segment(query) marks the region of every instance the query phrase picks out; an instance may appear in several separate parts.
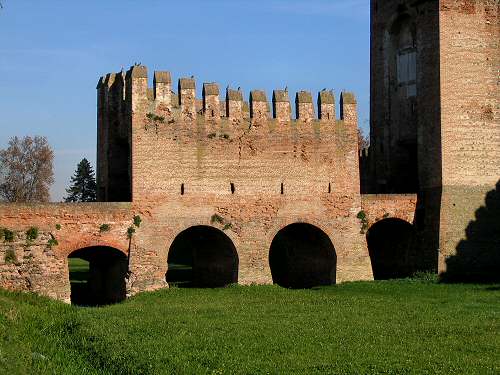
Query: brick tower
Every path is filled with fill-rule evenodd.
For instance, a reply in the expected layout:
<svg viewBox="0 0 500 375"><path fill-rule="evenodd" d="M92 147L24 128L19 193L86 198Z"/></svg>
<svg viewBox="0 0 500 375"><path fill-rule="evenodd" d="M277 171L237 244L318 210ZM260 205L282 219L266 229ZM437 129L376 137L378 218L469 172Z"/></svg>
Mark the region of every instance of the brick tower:
<svg viewBox="0 0 500 375"><path fill-rule="evenodd" d="M449 277L488 278L500 273L499 237L500 233L499 215L500 141L499 77L500 55L499 2L492 0L446 0L436 1L414 0L371 0L371 144L369 156L363 156L364 174L368 175L363 191L367 192L386 193L418 192L416 224L420 239L419 250L424 260L422 266L435 269Z"/></svg>

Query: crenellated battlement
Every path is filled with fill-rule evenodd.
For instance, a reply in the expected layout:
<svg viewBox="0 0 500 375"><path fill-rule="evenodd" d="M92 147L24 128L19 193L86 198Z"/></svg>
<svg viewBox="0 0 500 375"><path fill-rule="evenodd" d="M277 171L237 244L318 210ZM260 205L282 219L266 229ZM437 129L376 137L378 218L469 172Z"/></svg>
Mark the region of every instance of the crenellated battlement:
<svg viewBox="0 0 500 375"><path fill-rule="evenodd" d="M146 66L134 65L126 72L112 73L100 78L98 85L98 177L101 200L106 200L128 190L132 200L166 199L182 190L187 195L194 191L203 194L219 194L230 181L240 194L273 194L282 191L300 195L307 191L346 194L359 189L359 161L357 141L357 117L356 100L352 93L342 93L340 97L340 119L336 118L334 91L323 90L317 94L317 108L311 92L302 90L292 94L286 89L274 89L270 102L265 90L249 90L247 103L243 90L227 87L223 92L216 82L205 82L199 86L194 77L181 77L174 84L170 72L154 71L152 88L148 84L148 72ZM197 98L197 87L201 87L201 98ZM292 111L292 99L296 107Z"/></svg>
<svg viewBox="0 0 500 375"><path fill-rule="evenodd" d="M317 94L317 116L314 105L312 92L300 91L294 95L296 117L292 119L292 109L288 90L275 89L270 103L264 90L250 90L248 103L244 101L242 88L234 89L227 87L225 91L225 98L221 99L219 84L212 82L202 84L202 99L196 98L196 82L194 78L182 77L178 79L177 92L173 92L171 73L166 71L154 71L153 87L148 87L148 72L146 67L141 65L134 65L125 73L110 73L100 78L97 86L99 101L99 107L116 104L116 100L121 97L122 101L130 104L132 112L140 105L165 111L174 116L177 111L182 118L194 120L199 117L216 122L222 118L229 118L235 120L251 119L255 123L276 119L280 122L288 122L296 120L306 122L317 120L334 122L336 120L335 97L333 91L323 90ZM352 93L345 92L340 95L340 120L347 120L353 125L357 124L356 107L356 99ZM115 103L110 103L110 97L114 97Z"/></svg>

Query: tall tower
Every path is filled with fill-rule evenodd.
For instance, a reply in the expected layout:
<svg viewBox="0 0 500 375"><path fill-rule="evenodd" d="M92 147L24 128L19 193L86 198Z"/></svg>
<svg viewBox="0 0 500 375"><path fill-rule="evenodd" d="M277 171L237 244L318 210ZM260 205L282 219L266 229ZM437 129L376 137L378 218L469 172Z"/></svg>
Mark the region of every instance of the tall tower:
<svg viewBox="0 0 500 375"><path fill-rule="evenodd" d="M498 71L500 64L500 49L499 2L494 0L371 0L371 142L369 162L370 172L369 183L364 188L367 192L390 193L419 192L419 205L416 224L421 236L420 253L429 261L429 265L447 276L475 279L484 279L500 273L500 228L499 213L500 149L500 91Z"/></svg>

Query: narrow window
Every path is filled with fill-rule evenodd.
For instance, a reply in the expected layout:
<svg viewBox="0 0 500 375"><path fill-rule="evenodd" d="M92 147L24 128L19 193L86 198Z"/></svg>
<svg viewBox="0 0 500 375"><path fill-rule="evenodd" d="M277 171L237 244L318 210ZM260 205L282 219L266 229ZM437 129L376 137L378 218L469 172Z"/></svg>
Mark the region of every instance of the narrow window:
<svg viewBox="0 0 500 375"><path fill-rule="evenodd" d="M181 195L184 195L184 183L182 183L181 186Z"/></svg>
<svg viewBox="0 0 500 375"><path fill-rule="evenodd" d="M211 116L214 117L215 115L215 113L213 109L211 111Z"/></svg>
<svg viewBox="0 0 500 375"><path fill-rule="evenodd" d="M284 185L285 184L281 183L281 193L283 196L284 192Z"/></svg>
<svg viewBox="0 0 500 375"><path fill-rule="evenodd" d="M328 193L331 193L331 183L329 183L328 186Z"/></svg>
<svg viewBox="0 0 500 375"><path fill-rule="evenodd" d="M234 183L230 183L231 194L234 194L235 192L235 187Z"/></svg>

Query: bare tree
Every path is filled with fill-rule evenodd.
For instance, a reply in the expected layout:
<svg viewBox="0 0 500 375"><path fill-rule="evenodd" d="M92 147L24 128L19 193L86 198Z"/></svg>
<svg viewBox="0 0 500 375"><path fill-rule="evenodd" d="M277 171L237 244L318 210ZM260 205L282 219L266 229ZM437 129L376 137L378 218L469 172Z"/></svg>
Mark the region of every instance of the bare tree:
<svg viewBox="0 0 500 375"><path fill-rule="evenodd" d="M364 135L363 131L358 126L358 144L359 150L362 150L369 147L370 143L369 137Z"/></svg>
<svg viewBox="0 0 500 375"><path fill-rule="evenodd" d="M0 200L11 202L48 202L50 197L49 192L50 185L54 182L53 175L53 152L45 137L38 136L32 137L27 136L22 138L14 137L9 140L8 148L4 150L0 150Z"/></svg>

